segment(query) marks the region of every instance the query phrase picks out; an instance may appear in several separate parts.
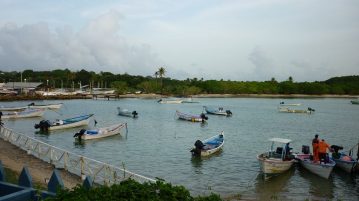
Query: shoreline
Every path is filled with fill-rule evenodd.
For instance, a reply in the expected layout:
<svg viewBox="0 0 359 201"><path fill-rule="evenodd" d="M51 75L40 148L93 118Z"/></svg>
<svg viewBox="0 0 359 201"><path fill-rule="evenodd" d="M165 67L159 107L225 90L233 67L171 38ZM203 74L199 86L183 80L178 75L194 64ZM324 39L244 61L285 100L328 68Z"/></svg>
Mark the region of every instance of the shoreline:
<svg viewBox="0 0 359 201"><path fill-rule="evenodd" d="M127 94L123 95L98 95L95 97L92 95L84 95L78 96L80 95L70 96L0 96L0 102L11 101L24 101L47 100L60 100L83 99L91 99L95 100L100 99L100 100L105 99L109 100L125 98L153 99L168 98L174 97L183 98L269 98L280 99L309 98L332 98L351 99L355 99L359 98L359 95L349 95L327 94L319 95L297 94L201 94L193 95L189 97L183 97L171 95L151 94Z"/></svg>

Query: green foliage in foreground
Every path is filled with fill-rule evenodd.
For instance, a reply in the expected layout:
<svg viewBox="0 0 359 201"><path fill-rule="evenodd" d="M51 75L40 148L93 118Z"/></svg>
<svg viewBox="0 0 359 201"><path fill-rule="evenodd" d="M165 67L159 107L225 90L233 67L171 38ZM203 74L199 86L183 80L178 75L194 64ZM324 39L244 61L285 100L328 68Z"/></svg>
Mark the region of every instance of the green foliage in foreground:
<svg viewBox="0 0 359 201"><path fill-rule="evenodd" d="M56 197L45 199L51 201L70 201L74 200L79 201L102 201L106 200L117 201L129 201L127 200L136 201L218 201L222 200L219 195L213 194L208 196L204 196L192 197L187 189L182 186L173 186L170 184L159 181L155 183L147 183L141 184L131 179L119 183L111 186L103 186L95 187L88 189L79 185L72 190L59 190Z"/></svg>

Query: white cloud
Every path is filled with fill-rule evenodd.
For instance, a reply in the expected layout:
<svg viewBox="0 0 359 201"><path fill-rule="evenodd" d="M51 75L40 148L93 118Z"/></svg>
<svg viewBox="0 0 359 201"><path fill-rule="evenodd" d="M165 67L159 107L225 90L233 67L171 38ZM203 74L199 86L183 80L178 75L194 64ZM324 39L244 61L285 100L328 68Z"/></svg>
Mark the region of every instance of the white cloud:
<svg viewBox="0 0 359 201"><path fill-rule="evenodd" d="M120 73L141 74L146 75L151 74L155 67L161 63L149 45L143 44L130 44L125 37L120 35L121 31L120 22L122 17L117 11L111 11L91 21L84 27L75 33L72 28L68 26L51 31L49 27L46 23L41 23L19 26L13 23L8 23L0 28L0 59L2 68L6 68L10 67L14 70L20 70L28 68L32 68L36 70L46 70L58 67L63 67L71 69L83 69L94 71L110 71L116 73Z"/></svg>

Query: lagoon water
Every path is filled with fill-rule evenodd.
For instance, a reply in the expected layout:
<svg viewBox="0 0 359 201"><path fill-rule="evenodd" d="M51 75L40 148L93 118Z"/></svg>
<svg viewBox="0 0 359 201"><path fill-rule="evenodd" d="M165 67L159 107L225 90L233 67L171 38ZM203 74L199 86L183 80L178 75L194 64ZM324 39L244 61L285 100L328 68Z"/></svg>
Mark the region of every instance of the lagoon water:
<svg viewBox="0 0 359 201"><path fill-rule="evenodd" d="M50 110L46 111L43 118L36 118L4 121L6 126L20 132L64 149L121 167L125 165L126 169L152 178L162 178L173 184L184 185L194 194L207 194L211 192L219 193L223 196L240 195L244 199L268 200L272 199L285 200L338 200L359 200L359 174L350 175L338 169L334 170L331 177L327 180L314 175L302 168L296 167L285 173L274 177L265 179L259 171L259 165L256 159L256 155L269 149L270 144L267 139L274 137L288 138L294 140L291 144L294 152L300 152L302 145L310 145L313 137L317 134L331 144L341 145L348 149L359 141L359 106L350 104L349 99L281 99L259 98L203 98L197 99L201 103L183 104L159 104L153 99L88 100L65 100L62 108L55 112ZM38 134L32 125L43 119L60 119L87 113L94 113L98 128L120 122L128 122L128 134L98 140L88 141L83 144L74 143L73 135L79 128L51 132L49 135ZM189 151L197 139L205 139L218 133L223 130L225 134L225 143L223 151L211 157L203 159L192 158ZM175 110L184 112L200 114L203 105L216 107L221 106L232 111L233 117L209 116L208 122L204 124L183 121L175 119ZM281 100L290 103L302 103L298 108L313 108L317 111L311 115L305 114L279 113L276 108ZM116 111L118 106L132 110L136 110L139 114L139 118L135 119L118 116ZM20 101L16 102L1 102L0 105L6 106L25 105L31 101ZM57 103L61 101L36 101L39 104ZM93 127L93 120L87 128Z"/></svg>

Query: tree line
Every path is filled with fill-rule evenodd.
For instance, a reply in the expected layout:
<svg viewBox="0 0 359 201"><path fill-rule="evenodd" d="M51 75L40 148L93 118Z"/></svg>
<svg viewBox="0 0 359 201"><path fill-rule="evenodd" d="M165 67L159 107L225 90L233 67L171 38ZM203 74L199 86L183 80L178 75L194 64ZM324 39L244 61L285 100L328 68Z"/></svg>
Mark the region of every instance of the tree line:
<svg viewBox="0 0 359 201"><path fill-rule="evenodd" d="M20 72L15 71L11 72L4 72L0 71L0 82L20 82L26 80L26 82L43 82L43 87L54 88L58 88L77 89L81 86L87 85L91 88L111 88L116 89L117 93L122 94L128 92L132 93L138 91L145 93L153 93L169 95L188 96L198 94L299 94L318 95L327 94L350 95L359 95L359 75L354 75L350 76L334 77L324 81L304 82L297 82L291 77L284 81L279 82L274 78L267 81L246 81L216 80L207 80L195 78L188 78L184 80L171 79L165 76L166 70L162 66L151 76L146 76L123 74L114 74L110 72L102 72L96 73L92 71L87 71L83 69L79 71L71 71L68 69L58 69L50 71L39 71L27 70Z"/></svg>

